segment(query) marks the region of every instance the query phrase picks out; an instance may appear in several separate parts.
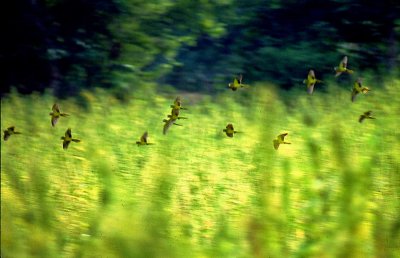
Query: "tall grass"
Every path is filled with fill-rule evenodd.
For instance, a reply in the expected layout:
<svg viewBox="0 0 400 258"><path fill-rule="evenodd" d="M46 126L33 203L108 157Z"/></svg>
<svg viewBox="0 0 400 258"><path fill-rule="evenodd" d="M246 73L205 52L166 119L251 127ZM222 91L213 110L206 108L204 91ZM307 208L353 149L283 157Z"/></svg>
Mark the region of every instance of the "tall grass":
<svg viewBox="0 0 400 258"><path fill-rule="evenodd" d="M122 103L103 91L83 92L79 98L55 100L50 94L23 96L13 93L1 100L1 129L14 125L23 135L14 135L6 142L1 142L1 257L400 257L400 173L399 169L400 155L400 80L389 80L352 104L349 92L332 83L323 90L316 89L313 96L308 96L303 88L286 92L278 90L272 85L256 85L246 91L226 92L216 96L180 93L188 110L181 113L190 118L181 122L183 127L173 126L166 136L162 134L162 120L170 111L169 106L178 93L157 95L152 89L139 91ZM71 116L61 119L53 129L50 124L50 108L55 101ZM83 142L70 144L69 150L63 150L61 138L68 127L72 127L72 135ZM292 145L282 145L277 152L273 149L272 140L283 131L289 133L286 139ZM236 130L244 132L230 139L221 131L228 123L233 123ZM135 142L146 129L153 145L136 147ZM377 119L358 122L358 115L372 109Z"/></svg>

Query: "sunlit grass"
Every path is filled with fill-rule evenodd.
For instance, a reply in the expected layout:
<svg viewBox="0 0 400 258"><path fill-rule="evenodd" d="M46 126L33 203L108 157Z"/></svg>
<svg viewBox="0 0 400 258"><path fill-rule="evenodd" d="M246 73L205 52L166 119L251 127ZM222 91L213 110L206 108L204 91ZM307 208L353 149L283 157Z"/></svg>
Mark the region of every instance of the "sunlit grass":
<svg viewBox="0 0 400 258"><path fill-rule="evenodd" d="M216 96L180 93L187 110L181 113L190 119L179 121L183 126L173 126L166 136L162 134L162 121L170 111L169 106L177 94L156 94L151 90L140 90L122 104L104 91L85 92L78 98L57 101L62 111L72 115L61 119L55 127L51 127L49 112L55 100L49 94L24 96L14 93L1 100L1 129L14 125L23 135L14 135L6 142L1 142L2 254L6 257L115 256L126 257L399 257L400 137L398 127L400 123L400 81L391 80L351 103L350 92L332 83L316 90L312 96L307 95L304 88L283 92L270 85L258 85L246 90L235 92L228 91ZM68 150L63 150L61 137L70 126L72 134L83 142L71 143ZM292 145L281 145L278 151L273 150L272 141L279 133L289 133L286 139ZM145 130L149 132L149 139L154 145L137 147L135 143ZM230 139L221 131L231 122L240 133ZM358 116L367 110L372 110L377 119L358 123Z"/></svg>

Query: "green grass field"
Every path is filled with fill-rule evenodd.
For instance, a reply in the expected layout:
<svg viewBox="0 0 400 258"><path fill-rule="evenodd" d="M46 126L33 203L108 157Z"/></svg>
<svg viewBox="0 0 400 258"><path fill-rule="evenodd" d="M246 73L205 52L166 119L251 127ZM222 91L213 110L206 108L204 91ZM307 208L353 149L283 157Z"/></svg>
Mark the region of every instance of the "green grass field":
<svg viewBox="0 0 400 258"><path fill-rule="evenodd" d="M272 85L254 85L249 89L235 92L227 91L215 96L177 92L158 94L151 88L136 91L127 102L120 102L104 91L83 92L79 97L57 101L49 94L24 96L13 93L1 100L1 130L13 125L24 134L11 136L9 140L1 142L1 257L282 257L400 257L400 80L387 80L383 85L351 102L350 92L334 84L318 86L310 97L302 86L289 92L278 90ZM162 121L170 111L169 107L179 94L188 110L180 113L190 119L180 121L183 127L173 126L166 136L162 134ZM49 113L55 100L69 117L60 119L55 127L51 126ZM80 143L71 143L68 150L63 150L61 137L70 126L74 138L82 139ZM285 132L289 133L286 139L292 145L282 145L276 152L271 142L277 135ZM230 139L221 131L231 122L240 133ZM366 120L360 124L357 117L366 110L373 110L376 120ZM152 145L137 147L135 143L145 130Z"/></svg>

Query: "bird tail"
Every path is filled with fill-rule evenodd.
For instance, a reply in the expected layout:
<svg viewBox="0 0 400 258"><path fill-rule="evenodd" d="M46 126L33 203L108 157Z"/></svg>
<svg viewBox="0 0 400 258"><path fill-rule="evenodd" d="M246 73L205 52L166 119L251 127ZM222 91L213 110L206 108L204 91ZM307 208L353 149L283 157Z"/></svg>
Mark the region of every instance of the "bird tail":
<svg viewBox="0 0 400 258"><path fill-rule="evenodd" d="M75 142L80 142L82 140L76 139L70 139Z"/></svg>

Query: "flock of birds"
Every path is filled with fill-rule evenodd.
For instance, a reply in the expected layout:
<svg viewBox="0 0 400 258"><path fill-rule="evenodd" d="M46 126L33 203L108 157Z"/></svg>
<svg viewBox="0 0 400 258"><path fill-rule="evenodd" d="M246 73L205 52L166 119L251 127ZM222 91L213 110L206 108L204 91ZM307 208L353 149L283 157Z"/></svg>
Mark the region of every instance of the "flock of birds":
<svg viewBox="0 0 400 258"><path fill-rule="evenodd" d="M171 106L171 114L167 115L167 119L164 119L163 134L165 135L172 125L181 126L183 125L176 123L179 120L188 118L180 116L180 110L188 110L182 106L179 95ZM314 70L309 70L307 78L302 82L307 85L307 93L312 94L316 83L322 83L322 81L316 78ZM369 92L369 88L362 85L362 79L358 78L354 83L353 89L351 95L351 101L354 102L357 95L361 93L365 94ZM60 117L66 117L70 114L62 113L57 103L52 106L52 111L49 115L51 116L51 126L55 126ZM337 77L344 73L353 74L354 71L347 68L348 57L344 56L339 65L340 66L334 68L335 72L336 72L335 77ZM243 77L240 75L234 78L233 82L228 84L229 89L236 91L241 88L249 87L249 85L242 83ZM68 128L65 133L66 134L60 138L63 140L63 149L67 149L71 142L80 142L80 140L72 138L71 128ZM273 147L277 150L280 144L292 144L284 140L288 133L282 133L273 140ZM228 137L232 137L237 133L241 133L240 131L236 131L232 123L229 123L223 131ZM4 141L7 141L11 135L17 134L21 134L21 132L16 131L14 126L9 126L4 132ZM136 143L138 146L145 145L150 145L154 143L148 143L148 133L146 130ZM372 115L372 111L367 111L361 114L358 121L361 123L365 119L375 119Z"/></svg>

